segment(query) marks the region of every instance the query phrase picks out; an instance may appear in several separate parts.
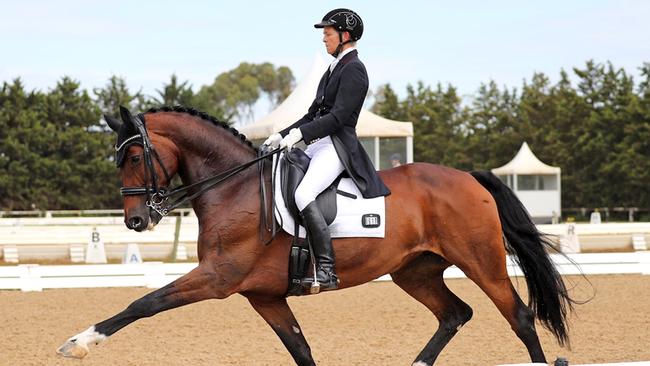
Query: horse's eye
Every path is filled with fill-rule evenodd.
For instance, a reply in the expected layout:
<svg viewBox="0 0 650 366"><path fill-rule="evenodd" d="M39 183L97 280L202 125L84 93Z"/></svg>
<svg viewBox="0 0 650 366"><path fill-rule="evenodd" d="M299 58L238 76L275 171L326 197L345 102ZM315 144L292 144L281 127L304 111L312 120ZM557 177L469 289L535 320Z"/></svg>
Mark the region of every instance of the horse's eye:
<svg viewBox="0 0 650 366"><path fill-rule="evenodd" d="M133 155L129 158L132 166L135 166L139 164L141 160L141 156L139 155Z"/></svg>

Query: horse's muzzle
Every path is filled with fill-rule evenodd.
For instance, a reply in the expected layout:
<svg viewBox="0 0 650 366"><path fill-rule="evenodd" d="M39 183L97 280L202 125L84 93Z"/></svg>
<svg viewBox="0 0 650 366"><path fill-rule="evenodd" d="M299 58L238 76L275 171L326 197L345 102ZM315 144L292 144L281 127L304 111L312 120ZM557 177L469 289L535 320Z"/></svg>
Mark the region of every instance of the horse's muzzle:
<svg viewBox="0 0 650 366"><path fill-rule="evenodd" d="M139 215L133 215L128 217L125 221L126 226L130 229L139 232L141 232L147 229L148 225L149 218Z"/></svg>

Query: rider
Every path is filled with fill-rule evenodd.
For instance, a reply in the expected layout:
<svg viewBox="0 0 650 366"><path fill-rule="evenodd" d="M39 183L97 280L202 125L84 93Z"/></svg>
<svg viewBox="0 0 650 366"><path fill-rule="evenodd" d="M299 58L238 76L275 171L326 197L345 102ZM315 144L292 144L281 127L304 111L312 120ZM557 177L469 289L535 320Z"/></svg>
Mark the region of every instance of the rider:
<svg viewBox="0 0 650 366"><path fill-rule="evenodd" d="M335 272L334 255L328 227L315 199L324 190L344 171L350 176L365 198L370 198L389 195L390 191L379 178L371 161L357 137L355 128L368 88L368 76L364 65L357 57L356 42L361 38L363 31L363 23L359 15L350 9L339 8L329 12L314 27L323 29L323 41L327 50L335 59L320 80L315 99L305 115L295 123L278 133L272 134L263 144L275 147L279 146L289 149L302 140L308 145L305 152L311 159L308 170L295 192L295 200L312 242L314 255L318 264L316 276L322 290L329 290L338 288L338 279ZM311 286L313 279L309 277L302 280L303 286Z"/></svg>

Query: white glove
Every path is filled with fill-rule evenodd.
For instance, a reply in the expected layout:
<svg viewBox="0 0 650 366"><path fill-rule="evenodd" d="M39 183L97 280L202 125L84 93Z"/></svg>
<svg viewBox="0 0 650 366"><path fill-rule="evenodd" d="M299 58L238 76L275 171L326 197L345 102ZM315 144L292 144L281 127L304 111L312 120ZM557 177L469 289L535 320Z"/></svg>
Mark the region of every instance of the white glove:
<svg viewBox="0 0 650 366"><path fill-rule="evenodd" d="M273 149L277 148L282 140L282 136L278 133L275 133L271 135L264 141L263 145L265 145L269 146Z"/></svg>
<svg viewBox="0 0 650 366"><path fill-rule="evenodd" d="M280 147L283 148L287 148L289 151L292 147L303 139L301 131L297 128L294 128L290 130L290 131L282 140L280 143Z"/></svg>

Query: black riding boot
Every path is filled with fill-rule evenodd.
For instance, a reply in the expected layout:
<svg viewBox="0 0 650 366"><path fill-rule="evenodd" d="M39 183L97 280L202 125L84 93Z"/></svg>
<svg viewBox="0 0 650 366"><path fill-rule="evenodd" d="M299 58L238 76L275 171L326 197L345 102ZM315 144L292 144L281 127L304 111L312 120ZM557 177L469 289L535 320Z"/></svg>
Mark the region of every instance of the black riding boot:
<svg viewBox="0 0 650 366"><path fill-rule="evenodd" d="M303 286L309 289L311 293L317 293L321 291L332 290L338 288L338 278L335 273L334 256L331 239L328 227L324 218L316 202L312 201L300 213L312 244L312 247L317 264L316 276L320 289L314 283L314 276L308 276L302 280Z"/></svg>

